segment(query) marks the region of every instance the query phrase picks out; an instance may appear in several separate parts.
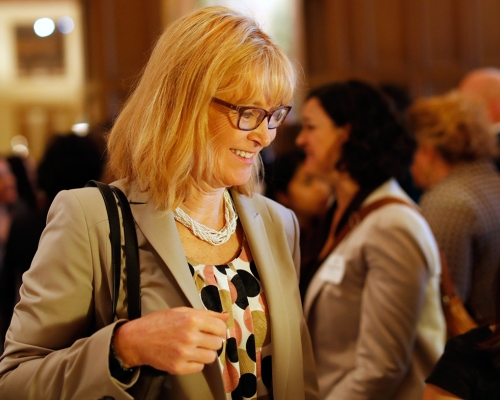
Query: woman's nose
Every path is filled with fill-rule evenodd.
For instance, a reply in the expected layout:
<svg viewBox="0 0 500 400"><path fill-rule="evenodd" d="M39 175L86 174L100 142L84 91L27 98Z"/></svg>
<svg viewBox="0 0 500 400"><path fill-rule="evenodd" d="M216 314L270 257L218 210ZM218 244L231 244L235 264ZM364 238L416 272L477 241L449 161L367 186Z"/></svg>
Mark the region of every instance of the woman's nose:
<svg viewBox="0 0 500 400"><path fill-rule="evenodd" d="M269 146L274 139L276 135L276 129L269 129L267 125L267 120L264 120L257 128L250 132L249 139L254 141L258 143L261 147L265 147Z"/></svg>
<svg viewBox="0 0 500 400"><path fill-rule="evenodd" d="M304 131L302 128L299 132L298 136L296 137L295 142L297 146L302 147L304 144L304 140L305 134L304 136Z"/></svg>

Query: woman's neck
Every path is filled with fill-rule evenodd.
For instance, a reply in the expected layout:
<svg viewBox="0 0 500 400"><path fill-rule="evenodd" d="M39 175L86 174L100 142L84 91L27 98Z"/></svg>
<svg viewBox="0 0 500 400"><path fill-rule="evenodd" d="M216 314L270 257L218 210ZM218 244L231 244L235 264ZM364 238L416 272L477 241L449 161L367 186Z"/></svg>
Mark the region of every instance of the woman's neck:
<svg viewBox="0 0 500 400"><path fill-rule="evenodd" d="M331 181L336 201L336 206L331 223L329 233L325 243L319 255L318 259L324 259L329 254L335 243L335 233L344 213L356 195L360 188L358 184L352 179L348 173L336 171Z"/></svg>
<svg viewBox="0 0 500 400"><path fill-rule="evenodd" d="M194 220L213 229L219 230L223 228L225 224L224 209L224 193L225 189L220 189L207 193L194 190L191 193L183 202L179 207L190 216Z"/></svg>
<svg viewBox="0 0 500 400"><path fill-rule="evenodd" d="M353 199L360 188L359 184L351 178L348 173L338 172L337 174L337 178L333 184L333 189L337 203L337 209L336 214L342 215Z"/></svg>

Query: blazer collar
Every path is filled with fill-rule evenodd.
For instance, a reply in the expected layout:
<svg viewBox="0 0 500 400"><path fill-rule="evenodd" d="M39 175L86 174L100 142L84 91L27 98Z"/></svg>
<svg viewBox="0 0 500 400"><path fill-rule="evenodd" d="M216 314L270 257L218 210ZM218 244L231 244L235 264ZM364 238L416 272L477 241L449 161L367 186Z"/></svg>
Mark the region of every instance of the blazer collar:
<svg viewBox="0 0 500 400"><path fill-rule="evenodd" d="M411 204L414 204L413 200L404 192L398 182L393 177L385 182L373 191L366 199L361 206L365 206L386 197L394 197L399 198L408 202Z"/></svg>
<svg viewBox="0 0 500 400"><path fill-rule="evenodd" d="M362 204L361 207L365 206L386 197L395 197L406 201L411 204L414 204L410 197L403 191L395 179L391 178L375 189L365 200ZM311 281L308 289L307 290L304 305L304 313L307 318L316 298L320 293L325 283L324 281L319 278L320 273L324 266L324 262L320 267Z"/></svg>
<svg viewBox="0 0 500 400"><path fill-rule="evenodd" d="M146 238L153 247L169 269L193 308L204 309L189 269L186 258L173 216L171 212L166 213L157 209L154 204L149 198L148 193L139 192L134 184L124 185L122 180L112 184L123 190L130 202L133 216L137 225Z"/></svg>

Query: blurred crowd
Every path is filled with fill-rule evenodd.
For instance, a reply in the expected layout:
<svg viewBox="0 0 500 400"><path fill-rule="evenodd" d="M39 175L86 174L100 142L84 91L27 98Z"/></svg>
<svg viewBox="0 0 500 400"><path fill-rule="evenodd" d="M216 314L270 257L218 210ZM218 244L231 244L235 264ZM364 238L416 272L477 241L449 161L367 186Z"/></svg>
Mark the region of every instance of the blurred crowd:
<svg viewBox="0 0 500 400"><path fill-rule="evenodd" d="M53 200L60 191L83 187L90 180L98 180L102 178L105 165L105 156L101 142L91 134L80 136L73 133L54 135L48 145L38 165L30 159L19 156L0 156L0 304L0 330L1 348L3 349L4 338L10 322L15 304L19 299L19 291L22 281L22 274L27 271L36 252L41 235L45 227L48 212Z"/></svg>
<svg viewBox="0 0 500 400"><path fill-rule="evenodd" d="M296 149L279 154L267 168L265 194L295 211L301 230L302 269L300 287L306 320L311 334L321 395L323 399L440 399L458 398L493 399L500 395L500 334L498 330L500 307L500 185L498 144L500 132L500 71L488 68L471 71L451 92L413 100L403 86L380 85L354 80L332 83L311 91L302 110L302 125L295 139ZM441 273L450 275L455 292L478 327L454 338L442 314L447 300L441 284Z"/></svg>
<svg viewBox="0 0 500 400"><path fill-rule="evenodd" d="M499 362L500 343L498 330L500 307L498 297L500 254L500 183L498 146L500 130L500 70L482 69L469 73L453 91L426 98L412 99L404 88L394 85L378 85L358 80L334 82L310 91L302 110L301 125L281 127L279 135L290 133L290 141L296 140L292 150L282 151L276 147L264 161L266 172L262 188L263 194L294 211L300 228L301 263L300 292L313 347L322 399L438 399L440 393L450 393L465 398L488 398L487 377L471 386L452 378L450 374L469 376L481 370L480 376L500 377ZM0 156L0 337L2 345L16 303L23 273L29 268L44 228L49 207L59 191L82 187L90 180L104 179L105 154L101 145L90 137L65 134L54 137L37 166L18 156ZM443 311L441 281L441 256L445 260L458 294L479 327L458 343L451 337L445 350L447 335Z"/></svg>

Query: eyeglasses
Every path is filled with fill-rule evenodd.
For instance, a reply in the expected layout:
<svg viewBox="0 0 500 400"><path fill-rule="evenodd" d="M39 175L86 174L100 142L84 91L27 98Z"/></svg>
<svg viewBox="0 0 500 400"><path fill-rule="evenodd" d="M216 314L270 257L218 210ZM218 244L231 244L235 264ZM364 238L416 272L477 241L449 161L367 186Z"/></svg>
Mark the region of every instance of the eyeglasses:
<svg viewBox="0 0 500 400"><path fill-rule="evenodd" d="M285 119L292 107L290 106L282 106L268 112L267 110L257 107L241 106L237 106L222 100L214 97L212 101L227 108L238 112L238 117L236 125L240 130L249 131L256 129L263 121L267 116L268 120L268 129L276 129Z"/></svg>

